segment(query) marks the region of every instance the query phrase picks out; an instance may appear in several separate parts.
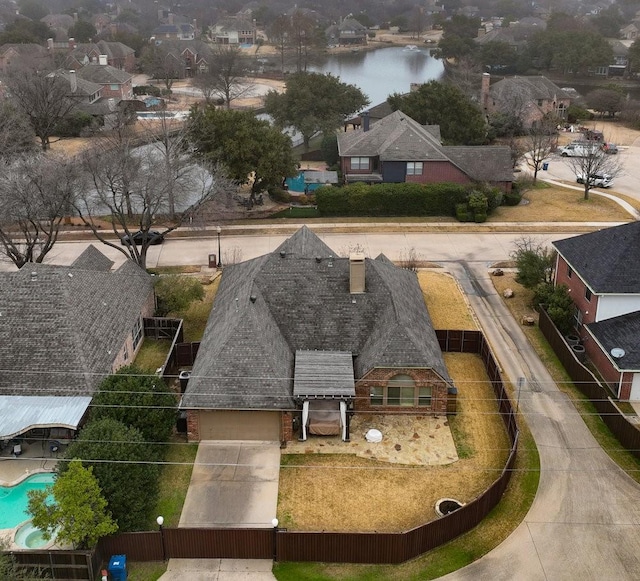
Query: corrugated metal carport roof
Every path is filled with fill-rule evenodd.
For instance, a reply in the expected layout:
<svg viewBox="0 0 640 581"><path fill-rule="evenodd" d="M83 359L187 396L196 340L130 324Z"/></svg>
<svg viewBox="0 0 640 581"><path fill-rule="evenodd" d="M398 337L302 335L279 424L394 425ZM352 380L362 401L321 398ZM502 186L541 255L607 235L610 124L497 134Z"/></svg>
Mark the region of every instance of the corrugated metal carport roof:
<svg viewBox="0 0 640 581"><path fill-rule="evenodd" d="M52 396L0 396L0 439L10 439L32 428L43 427L64 427L72 429L76 429L91 402L92 397Z"/></svg>

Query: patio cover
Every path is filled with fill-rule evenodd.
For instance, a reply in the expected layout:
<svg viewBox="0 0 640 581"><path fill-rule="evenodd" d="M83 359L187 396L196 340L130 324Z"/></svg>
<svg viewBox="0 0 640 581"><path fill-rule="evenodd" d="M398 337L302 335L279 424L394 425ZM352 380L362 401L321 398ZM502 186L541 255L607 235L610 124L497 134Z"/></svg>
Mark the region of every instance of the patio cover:
<svg viewBox="0 0 640 581"><path fill-rule="evenodd" d="M77 429L78 425L82 419L91 401L92 397L54 396L0 396L0 439L7 440L12 438L33 428L62 427L72 429Z"/></svg>
<svg viewBox="0 0 640 581"><path fill-rule="evenodd" d="M355 397L355 386L352 353L340 351L313 351L297 350L295 356L295 365L293 395L297 399L312 399L317 398L346 399Z"/></svg>

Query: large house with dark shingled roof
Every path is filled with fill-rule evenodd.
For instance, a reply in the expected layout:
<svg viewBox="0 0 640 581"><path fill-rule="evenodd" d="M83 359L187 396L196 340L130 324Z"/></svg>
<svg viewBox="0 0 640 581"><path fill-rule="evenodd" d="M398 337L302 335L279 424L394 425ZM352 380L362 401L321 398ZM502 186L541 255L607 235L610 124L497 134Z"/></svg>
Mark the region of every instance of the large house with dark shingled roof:
<svg viewBox="0 0 640 581"><path fill-rule="evenodd" d="M587 354L613 392L620 400L640 401L640 222L633 222L557 241L552 244L558 252L555 274L555 284L567 286L576 307L576 327L582 340Z"/></svg>
<svg viewBox="0 0 640 581"><path fill-rule="evenodd" d="M335 434L348 441L350 415L361 412L435 414L444 415L455 406L455 388L449 376L415 273L397 267L382 255L374 260L359 254L341 258L305 226L270 254L226 267L180 408L187 413L189 440L216 439L292 440L295 432L303 440L310 434L324 435Z"/></svg>
<svg viewBox="0 0 640 581"><path fill-rule="evenodd" d="M110 270L114 263L91 244L70 266L29 263L16 272L0 272L0 441L34 430L48 430L61 426L73 430L88 408L93 393L103 379L124 365L132 363L143 339L143 317L153 316L155 301L152 277L132 262L127 261L115 271ZM23 417L25 424L15 423L15 417ZM12 433L6 433L7 425L12 425ZM14 419L7 423L5 413Z"/></svg>
<svg viewBox="0 0 640 581"><path fill-rule="evenodd" d="M338 134L338 149L342 173L346 182L388 183L399 182L434 183L445 182L463 184L485 182L506 192L511 191L513 180L513 168L510 148L505 146L445 146L441 144L439 126L423 126L398 109L372 125L368 113L361 114L361 128Z"/></svg>

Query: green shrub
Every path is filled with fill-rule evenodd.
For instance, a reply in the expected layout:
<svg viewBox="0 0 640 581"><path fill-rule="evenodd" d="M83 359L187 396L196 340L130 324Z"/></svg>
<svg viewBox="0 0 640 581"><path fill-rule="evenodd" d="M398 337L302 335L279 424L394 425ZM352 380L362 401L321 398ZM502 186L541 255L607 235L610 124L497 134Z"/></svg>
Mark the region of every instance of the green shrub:
<svg viewBox="0 0 640 581"><path fill-rule="evenodd" d="M291 200L291 194L287 191L281 188L273 188L269 190L269 195L272 200L277 202L284 203L289 203Z"/></svg>
<svg viewBox="0 0 640 581"><path fill-rule="evenodd" d="M475 213L474 216L474 221L477 223L481 223L485 222L487 218L487 214L485 213Z"/></svg>
<svg viewBox="0 0 640 581"><path fill-rule="evenodd" d="M474 217L477 214L484 214L486 220L486 215L488 211L488 198L482 193L478 193L476 192L469 195L468 204L469 210L473 213Z"/></svg>
<svg viewBox="0 0 640 581"><path fill-rule="evenodd" d="M512 191L512 192L504 194L503 203L508 206L517 206L521 202L522 198L522 194L516 191Z"/></svg>
<svg viewBox="0 0 640 581"><path fill-rule="evenodd" d="M323 136L320 147L322 153L323 159L329 167L337 164L339 160L339 156L337 142L337 136L333 134Z"/></svg>
<svg viewBox="0 0 640 581"><path fill-rule="evenodd" d="M87 113L81 112L77 112L62 120L57 123L55 129L55 135L58 137L79 137L81 134L83 129L87 127L91 127L93 123L93 117Z"/></svg>
<svg viewBox="0 0 640 581"><path fill-rule="evenodd" d="M157 97L161 97L161 88L151 85L142 85L138 86L133 86L133 94L136 96L145 95L149 95Z"/></svg>
<svg viewBox="0 0 640 581"><path fill-rule="evenodd" d="M468 210L466 202L460 204L456 204L456 216L457 220L461 222L465 222L469 221Z"/></svg>
<svg viewBox="0 0 640 581"><path fill-rule="evenodd" d="M543 305L547 313L561 333L566 334L572 331L575 323L574 317L575 307L566 285L554 286L550 283L540 283L534 290L534 300L539 305Z"/></svg>
<svg viewBox="0 0 640 581"><path fill-rule="evenodd" d="M160 316L165 316L170 313L180 311L186 309L193 300L201 300L204 296L204 290L201 282L196 278L184 276L172 275L160 277L155 284L155 289L157 300L157 314Z"/></svg>

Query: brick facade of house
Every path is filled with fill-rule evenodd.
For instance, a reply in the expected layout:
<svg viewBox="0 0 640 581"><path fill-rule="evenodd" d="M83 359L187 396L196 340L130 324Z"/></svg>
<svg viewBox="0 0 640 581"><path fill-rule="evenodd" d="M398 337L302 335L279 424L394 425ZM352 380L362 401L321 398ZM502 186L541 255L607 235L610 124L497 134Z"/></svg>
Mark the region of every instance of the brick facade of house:
<svg viewBox="0 0 640 581"><path fill-rule="evenodd" d="M569 289L570 294L573 301L582 316L582 325L587 324L595 321L598 299L597 295L593 294L588 298L590 292L586 285L578 275L567 263L562 256L558 255L555 276L557 285L566 285ZM586 333L581 327L578 331L582 339Z"/></svg>
<svg viewBox="0 0 640 581"><path fill-rule="evenodd" d="M441 415L447 413L447 399L448 385L434 370L426 368L375 368L356 382L356 398L354 404L355 413L386 413L390 414L399 413L406 413L412 410L416 413ZM431 406L423 406L371 405L371 391L373 387L387 386L390 380L397 375L408 375L415 381L416 392L420 387L431 387Z"/></svg>

